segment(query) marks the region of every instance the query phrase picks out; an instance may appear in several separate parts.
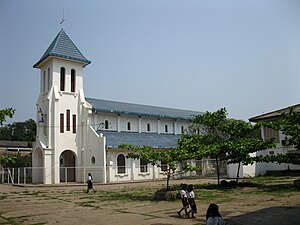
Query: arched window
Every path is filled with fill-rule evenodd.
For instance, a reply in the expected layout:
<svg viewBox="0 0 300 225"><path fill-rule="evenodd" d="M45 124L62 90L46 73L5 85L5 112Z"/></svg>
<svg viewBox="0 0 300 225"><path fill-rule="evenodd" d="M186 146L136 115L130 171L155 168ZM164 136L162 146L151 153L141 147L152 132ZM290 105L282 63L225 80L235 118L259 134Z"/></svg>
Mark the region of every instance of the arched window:
<svg viewBox="0 0 300 225"><path fill-rule="evenodd" d="M165 133L168 133L168 125L165 125Z"/></svg>
<svg viewBox="0 0 300 225"><path fill-rule="evenodd" d="M60 69L60 91L65 91L65 69L66 68L62 67Z"/></svg>
<svg viewBox="0 0 300 225"><path fill-rule="evenodd" d="M42 77L43 83L43 92L46 92L46 71L43 71L43 79Z"/></svg>
<svg viewBox="0 0 300 225"><path fill-rule="evenodd" d="M76 73L75 69L71 69L71 92L75 92L76 82Z"/></svg>
<svg viewBox="0 0 300 225"><path fill-rule="evenodd" d="M118 174L124 174L125 172L125 156L122 154L120 154L119 156L118 154L117 161Z"/></svg>
<svg viewBox="0 0 300 225"><path fill-rule="evenodd" d="M105 120L105 129L109 129L109 124L108 120Z"/></svg>
<svg viewBox="0 0 300 225"><path fill-rule="evenodd" d="M51 86L51 81L50 68L48 68L48 92L50 90Z"/></svg>
<svg viewBox="0 0 300 225"><path fill-rule="evenodd" d="M151 123L147 123L147 131L150 132L151 131L150 127L151 129L150 124Z"/></svg>
<svg viewBox="0 0 300 225"><path fill-rule="evenodd" d="M148 172L148 161L144 159L140 159L140 171L141 173L145 173Z"/></svg>
<svg viewBox="0 0 300 225"><path fill-rule="evenodd" d="M184 131L184 126L181 126L181 132L183 135Z"/></svg>
<svg viewBox="0 0 300 225"><path fill-rule="evenodd" d="M129 121L127 124L127 130L130 131L131 129L131 123Z"/></svg>

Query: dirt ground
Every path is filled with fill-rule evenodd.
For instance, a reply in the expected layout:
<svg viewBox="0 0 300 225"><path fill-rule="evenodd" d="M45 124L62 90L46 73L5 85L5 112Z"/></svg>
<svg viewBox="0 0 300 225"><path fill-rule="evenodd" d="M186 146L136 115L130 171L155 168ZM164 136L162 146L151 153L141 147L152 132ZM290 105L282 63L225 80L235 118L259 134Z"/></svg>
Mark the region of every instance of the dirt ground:
<svg viewBox="0 0 300 225"><path fill-rule="evenodd" d="M177 212L181 206L180 200L170 201L131 201L127 202L115 200L113 201L102 201L97 200L97 195L101 195L101 190L110 190L137 187L137 186L144 187L154 186L161 187L164 181L122 184L117 184L95 185L96 194L83 192L87 187L78 185L66 186L20 187L0 184L0 224L36 224L60 224L65 225L90 224L143 225L196 225L205 224L205 215L208 204L196 199L198 210L195 220L177 216ZM259 225L278 224L283 225L300 224L300 191L290 195L274 196L266 194L267 195L244 194L236 200L232 202L223 202L219 204L221 213L226 222L233 225L237 224L246 225L252 224ZM200 179L198 180L173 180L172 184L185 182L198 184L205 183L215 183L217 180L208 180Z"/></svg>

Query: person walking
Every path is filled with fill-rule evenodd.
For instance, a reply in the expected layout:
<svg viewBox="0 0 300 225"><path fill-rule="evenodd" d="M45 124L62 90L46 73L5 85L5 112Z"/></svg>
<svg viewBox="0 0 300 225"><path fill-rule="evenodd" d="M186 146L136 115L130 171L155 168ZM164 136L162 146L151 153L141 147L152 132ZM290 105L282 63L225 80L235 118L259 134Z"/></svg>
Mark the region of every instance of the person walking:
<svg viewBox="0 0 300 225"><path fill-rule="evenodd" d="M189 185L188 185L187 189L188 193L187 193L189 205L190 205L191 209L188 213L188 214L191 213L191 218L195 218L194 214L197 213L197 208L195 200L194 186L191 184Z"/></svg>
<svg viewBox="0 0 300 225"><path fill-rule="evenodd" d="M219 208L217 204L213 203L211 203L208 208L206 214L206 225L225 225L227 224L222 218L219 212Z"/></svg>
<svg viewBox="0 0 300 225"><path fill-rule="evenodd" d="M188 210L187 212L189 205L187 195L187 184L182 184L180 185L181 189L179 193L180 193L180 195L182 202L182 208L177 212L179 216L181 216L181 212L184 210L185 211L185 215L188 217L189 217Z"/></svg>
<svg viewBox="0 0 300 225"><path fill-rule="evenodd" d="M88 194L90 190L93 190L94 194L96 192L94 188L93 187L93 179L91 173L88 173L87 186L87 192Z"/></svg>

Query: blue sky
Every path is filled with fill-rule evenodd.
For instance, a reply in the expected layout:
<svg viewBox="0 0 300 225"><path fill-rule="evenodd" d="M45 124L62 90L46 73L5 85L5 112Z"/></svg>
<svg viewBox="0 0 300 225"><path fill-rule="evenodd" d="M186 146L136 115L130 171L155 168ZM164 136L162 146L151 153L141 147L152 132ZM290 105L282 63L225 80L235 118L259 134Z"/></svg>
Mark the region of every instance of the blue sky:
<svg viewBox="0 0 300 225"><path fill-rule="evenodd" d="M6 122L21 121L36 117L36 102L39 92L39 70L32 67L40 58L62 27L60 23L64 11L65 20L63 27L65 31L87 59L93 62L84 69L84 80L85 96L102 99L199 111L214 111L226 106L229 117L246 120L256 115L299 103L300 91L300 1L296 0L152 0L98 0L80 1L53 0L49 1L37 0L0 0L0 62L1 70L0 93L0 108L11 107L17 109L14 118Z"/></svg>

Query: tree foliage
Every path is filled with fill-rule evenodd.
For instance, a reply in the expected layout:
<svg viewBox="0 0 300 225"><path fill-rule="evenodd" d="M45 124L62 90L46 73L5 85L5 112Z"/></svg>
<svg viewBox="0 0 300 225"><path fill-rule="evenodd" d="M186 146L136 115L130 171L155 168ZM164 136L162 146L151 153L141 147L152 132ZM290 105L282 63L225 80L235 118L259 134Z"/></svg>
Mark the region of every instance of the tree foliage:
<svg viewBox="0 0 300 225"><path fill-rule="evenodd" d="M29 143L31 143L35 141L36 131L36 124L34 120L30 119L23 122L15 122L11 124L5 125L7 126L0 127L0 140L4 140L21 141L26 141Z"/></svg>
<svg viewBox="0 0 300 225"><path fill-rule="evenodd" d="M246 164L253 163L253 159L250 154L251 153L271 147L273 147L272 141L263 141L258 134L258 126L252 124L241 120L229 119L227 117L227 112L225 108L221 108L215 112L207 112L204 114L196 116L192 121L193 130L197 126L197 132L188 132L178 140L179 147L188 151L190 155L197 159L208 157L216 160L217 165L218 185L220 180L219 169L219 160L225 161L229 164L234 163L238 163L237 178L236 176L237 182L241 163Z"/></svg>
<svg viewBox="0 0 300 225"><path fill-rule="evenodd" d="M2 154L4 155L0 155L0 165L4 168L14 168L27 167L31 167L32 163L31 162L32 160L30 155L12 154Z"/></svg>
<svg viewBox="0 0 300 225"><path fill-rule="evenodd" d="M6 117L12 118L15 112L15 109L11 108L4 108L6 109L1 109L0 112L0 125L4 124L2 123L6 121Z"/></svg>
<svg viewBox="0 0 300 225"><path fill-rule="evenodd" d="M223 128L225 125L227 118L227 112L225 108L221 108L215 112L207 112L201 115L198 115L193 118L190 129L183 135L181 137L178 141L179 148L187 151L191 158L200 159L208 157L215 159L217 164L217 168L218 182L219 184L220 179L219 164L219 160L224 160L227 156L222 147L223 142L226 140L227 136Z"/></svg>
<svg viewBox="0 0 300 225"><path fill-rule="evenodd" d="M154 165L158 167L161 167L161 163L162 161L166 163L167 165L167 169L166 173L167 177L167 190L169 190L169 181L171 177L171 175L175 172L177 167L177 163L189 159L189 155L184 151L179 149L156 149L150 146L135 146L127 144L123 144L118 147L130 150L131 152L128 153L126 157L129 158L138 159L142 159L146 160L152 165Z"/></svg>

